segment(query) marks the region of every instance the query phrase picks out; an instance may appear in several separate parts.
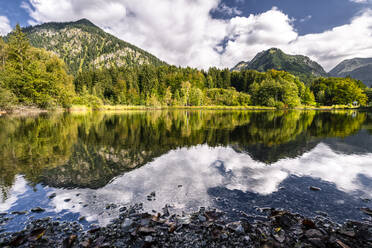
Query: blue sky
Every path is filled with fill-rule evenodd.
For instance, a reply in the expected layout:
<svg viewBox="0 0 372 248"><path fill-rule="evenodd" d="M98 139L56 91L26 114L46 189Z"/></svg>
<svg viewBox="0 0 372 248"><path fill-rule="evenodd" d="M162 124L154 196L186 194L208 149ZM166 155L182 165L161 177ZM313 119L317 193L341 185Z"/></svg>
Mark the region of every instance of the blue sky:
<svg viewBox="0 0 372 248"><path fill-rule="evenodd" d="M221 3L231 8L235 8L239 11L242 11L240 15L247 16L251 14L258 14L270 10L274 5L292 18L296 18L295 25L300 35L311 33L317 33L348 23L351 18L368 6L368 4L363 4L347 0L262 0L223 0ZM22 2L29 2L26 0L0 0L0 16L7 16L12 27L17 23L19 23L23 26L29 25L28 22L31 19L27 11L23 8L21 8ZM229 15L222 13L218 13L212 12L213 17L218 18L230 18L233 16L239 14Z"/></svg>
<svg viewBox="0 0 372 248"><path fill-rule="evenodd" d="M251 14L258 14L270 10L274 5L291 17L295 19L294 25L301 35L311 33L317 33L348 23L352 17L353 17L367 6L367 4L358 3L348 0L244 0L240 1L234 0L224 0L223 2L228 6L233 6L242 11L242 15L247 16Z"/></svg>
<svg viewBox="0 0 372 248"><path fill-rule="evenodd" d="M55 0L0 0L0 33L6 34L17 22L24 26L52 21L71 21L87 18L108 32L151 52L162 59L172 63L184 66L205 67L211 66L230 67L242 60L250 60L257 52L272 47L278 47L289 53L299 53L307 55L321 63L326 69L330 69L341 60L347 58L372 56L372 47L366 44L372 44L369 20L372 25L372 5L370 0L210 0Z"/></svg>

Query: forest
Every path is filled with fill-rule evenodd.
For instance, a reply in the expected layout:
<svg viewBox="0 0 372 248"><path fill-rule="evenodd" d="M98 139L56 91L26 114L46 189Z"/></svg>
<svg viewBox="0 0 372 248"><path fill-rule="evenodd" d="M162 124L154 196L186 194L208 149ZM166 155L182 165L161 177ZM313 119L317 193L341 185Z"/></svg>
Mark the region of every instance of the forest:
<svg viewBox="0 0 372 248"><path fill-rule="evenodd" d="M53 53L32 46L18 24L15 29L9 36L6 42L0 38L0 109L7 109L17 105L32 106L49 109L59 107L68 108L74 105L83 105L98 109L103 105L135 105L159 107L176 106L263 106L279 108L292 108L302 106L318 106L349 105L354 104L364 106L368 105L372 98L372 91L360 81L349 78L330 78L320 77L306 84L297 77L285 71L270 70L266 72L260 72L252 70L234 71L227 69L210 68L209 70L202 70L191 68L185 68L162 64L157 65L147 64L139 66L133 65L129 66L91 69L84 70L70 76L63 60Z"/></svg>

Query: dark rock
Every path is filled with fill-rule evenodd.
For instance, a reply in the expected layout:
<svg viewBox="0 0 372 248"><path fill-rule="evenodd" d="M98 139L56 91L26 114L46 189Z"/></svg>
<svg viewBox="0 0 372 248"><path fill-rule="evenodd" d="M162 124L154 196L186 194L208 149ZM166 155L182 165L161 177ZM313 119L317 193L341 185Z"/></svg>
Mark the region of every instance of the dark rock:
<svg viewBox="0 0 372 248"><path fill-rule="evenodd" d="M137 230L141 233L146 234L155 233L156 231L154 228L150 227L141 227Z"/></svg>
<svg viewBox="0 0 372 248"><path fill-rule="evenodd" d="M321 248L326 248L326 246L324 242L319 238L310 238L308 239L310 243L316 247Z"/></svg>
<svg viewBox="0 0 372 248"><path fill-rule="evenodd" d="M22 215L27 214L27 211L14 211L12 212L11 213L11 214L16 215Z"/></svg>
<svg viewBox="0 0 372 248"><path fill-rule="evenodd" d="M127 210L127 208L125 207L121 207L120 209L119 207L119 212L123 212Z"/></svg>
<svg viewBox="0 0 372 248"><path fill-rule="evenodd" d="M238 222L233 222L226 225L227 227L235 232L240 233L245 233L245 231L240 221Z"/></svg>
<svg viewBox="0 0 372 248"><path fill-rule="evenodd" d="M48 198L51 199L52 199L56 197L56 193L53 193L49 195Z"/></svg>
<svg viewBox="0 0 372 248"><path fill-rule="evenodd" d="M310 186L309 189L313 191L321 191L321 188L316 187L314 186Z"/></svg>
<svg viewBox="0 0 372 248"><path fill-rule="evenodd" d="M45 211L45 209L38 207L34 207L36 208L32 208L31 211L31 212L36 213L40 213Z"/></svg>
<svg viewBox="0 0 372 248"><path fill-rule="evenodd" d="M170 215L169 212L168 205L164 205L166 206L162 209L163 211L163 216L169 216Z"/></svg>
<svg viewBox="0 0 372 248"><path fill-rule="evenodd" d="M143 206L139 204L128 208L121 212L119 218L115 219L105 227L99 227L92 224L89 231L83 231L81 225L77 222L62 222L54 221L49 218L35 219L31 221L23 231L14 233L8 232L0 233L0 247L112 247L189 247L193 248L204 247L261 247L290 247L349 248L353 247L364 248L372 248L372 225L371 221L360 222L350 221L342 225L334 223L327 219L319 216L314 219L307 219L300 215L281 210L270 209L265 212L271 215L266 218L257 218L253 216L241 218L237 221L214 209L206 208L200 208L199 212L168 215L143 213ZM1 221L5 218L1 217Z"/></svg>
<svg viewBox="0 0 372 248"><path fill-rule="evenodd" d="M65 248L71 248L75 242L77 237L76 235L71 235L71 236L63 240L62 247Z"/></svg>
<svg viewBox="0 0 372 248"><path fill-rule="evenodd" d="M316 227L315 223L311 220L309 219L305 219L302 221L302 225L307 229L315 229Z"/></svg>
<svg viewBox="0 0 372 248"><path fill-rule="evenodd" d="M355 237L356 234L355 233L353 230L347 230L343 228L339 230L338 229L338 233L345 236L351 237Z"/></svg>
<svg viewBox="0 0 372 248"><path fill-rule="evenodd" d="M323 234L318 230L314 229L310 229L306 231L305 234L305 235L308 239L313 238L319 238L323 237Z"/></svg>
<svg viewBox="0 0 372 248"><path fill-rule="evenodd" d="M366 214L370 216L372 216L372 210L368 208L361 208L361 211Z"/></svg>
<svg viewBox="0 0 372 248"><path fill-rule="evenodd" d="M102 229L99 227L94 226L93 228L92 226L90 230L88 230L88 234L89 233L93 234L98 232Z"/></svg>
<svg viewBox="0 0 372 248"><path fill-rule="evenodd" d="M207 218L203 215L199 214L201 215L198 215L198 219L202 222L208 221L207 220Z"/></svg>
<svg viewBox="0 0 372 248"><path fill-rule="evenodd" d="M22 244L26 241L26 236L24 234L20 234L16 236L10 241L9 245L14 247L18 246Z"/></svg>
<svg viewBox="0 0 372 248"><path fill-rule="evenodd" d="M274 217L278 226L282 227L286 229L287 229L296 224L297 222L297 221L294 216L286 212L282 213L279 213L276 215Z"/></svg>

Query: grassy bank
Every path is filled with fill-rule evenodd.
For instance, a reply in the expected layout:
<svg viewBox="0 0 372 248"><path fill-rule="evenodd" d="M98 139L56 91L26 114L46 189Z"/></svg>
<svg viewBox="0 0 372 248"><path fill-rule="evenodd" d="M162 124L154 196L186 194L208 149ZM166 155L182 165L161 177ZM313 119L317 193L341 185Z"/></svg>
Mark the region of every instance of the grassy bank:
<svg viewBox="0 0 372 248"><path fill-rule="evenodd" d="M98 107L94 108L89 106L83 105L74 105L67 109L60 108L54 109L44 109L33 106L15 106L5 110L0 108L0 115L8 114L23 115L30 115L43 113L50 112L59 112L63 111L74 112L107 111L130 111L139 110L143 111L156 110L219 110L278 110L274 107L258 106L155 106L133 105L102 105ZM292 109L299 110L321 110L354 109L362 109L367 110L371 109L371 106L367 107L354 106L346 105L334 105L332 106L300 106Z"/></svg>
<svg viewBox="0 0 372 248"><path fill-rule="evenodd" d="M72 112L79 111L117 111L140 110L159 110L182 109L187 109L198 110L196 109L205 110L276 110L272 107L258 106L150 106L136 105L138 106L130 105L103 105L93 109L94 108L79 105L75 105L68 109Z"/></svg>
<svg viewBox="0 0 372 248"><path fill-rule="evenodd" d="M117 111L140 110L159 110L180 109L203 110L276 110L276 107L258 106L199 106L155 106L133 105L104 105L97 107L99 108L94 108L82 105L74 105L68 110L72 112L81 111ZM359 106L341 105L334 105L332 106L300 106L292 109L301 110L324 110L345 109L359 109Z"/></svg>

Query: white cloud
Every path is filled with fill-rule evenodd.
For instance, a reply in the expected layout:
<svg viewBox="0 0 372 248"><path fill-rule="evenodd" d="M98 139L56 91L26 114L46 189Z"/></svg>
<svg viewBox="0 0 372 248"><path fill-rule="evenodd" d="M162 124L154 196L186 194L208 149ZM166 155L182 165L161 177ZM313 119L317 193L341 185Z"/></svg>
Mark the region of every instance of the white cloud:
<svg viewBox="0 0 372 248"><path fill-rule="evenodd" d="M5 197L2 195L0 195L0 212L8 211L10 209L15 205L20 196L26 192L27 190L27 183L25 179L21 176L16 176L14 183L10 189L8 190L7 195L8 197L3 198Z"/></svg>
<svg viewBox="0 0 372 248"><path fill-rule="evenodd" d="M314 59L320 62L326 69L330 69L340 62L342 60L357 57L372 57L372 10L367 9L361 15L356 17L348 24L336 27L330 30L317 34L310 34L298 37L298 39L294 41L287 46L290 51L297 53L307 54Z"/></svg>
<svg viewBox="0 0 372 248"><path fill-rule="evenodd" d="M8 34L12 29L10 25L9 19L5 16L0 16L0 35L2 36Z"/></svg>
<svg viewBox="0 0 372 248"><path fill-rule="evenodd" d="M251 192L263 195L268 195L279 190L280 184L292 175L300 177L309 177L334 184L338 190L351 194L358 193L368 198L372 196L370 185L363 185L360 179L361 175L371 178L372 174L371 153L360 155L351 155L339 154L323 143L321 143L310 151L296 158L283 159L271 165L255 161L247 153L237 153L233 148L218 147L214 148L204 145L173 150L159 157L142 167L118 177L109 184L97 190L85 189L60 189L56 191L57 197L53 199L50 209L59 212L64 209L81 214L91 221L96 219L101 224L106 224L117 214L105 215L100 214L107 204L114 203L119 205L143 202L145 210L150 211L154 209L159 211L165 204L170 204L181 210L199 206L213 206L213 199L208 191L212 188L219 187L246 192ZM146 195L156 190L156 201L146 201ZM84 209L78 202L90 203ZM69 202L63 202L67 198L73 199ZM305 185L303 190L307 190Z"/></svg>
<svg viewBox="0 0 372 248"><path fill-rule="evenodd" d="M236 15L241 15L242 13L242 11L241 11L235 7L230 7L223 3L221 3L218 7L213 10L229 16Z"/></svg>
<svg viewBox="0 0 372 248"><path fill-rule="evenodd" d="M289 43L297 38L297 34L291 24L292 20L286 15L274 7L273 9L264 13L257 15L251 15L248 17L236 17L231 19L227 25L227 35L229 39L225 51L222 55L222 64L230 67L243 60L252 59L256 53L268 48L275 47L283 48Z"/></svg>
<svg viewBox="0 0 372 248"><path fill-rule="evenodd" d="M372 56L372 11L368 9L345 25L337 27L322 33L299 36L293 25L293 19L275 7L267 12L247 17L238 16L228 20L218 20L211 17L209 12L219 10L237 14L238 10L226 7L218 0L118 0L61 0L56 2L47 0L30 0L22 5L29 13L32 19L30 24L52 21L69 21L87 18L99 26L122 39L149 51L161 59L171 64L204 68L212 66L225 67L231 67L243 60L250 60L260 51L273 47L278 47L289 53L306 55L316 60L328 70L344 59L358 56L363 57Z"/></svg>
<svg viewBox="0 0 372 248"><path fill-rule="evenodd" d="M369 1L367 0L350 0L351 2L358 3L366 3Z"/></svg>
<svg viewBox="0 0 372 248"><path fill-rule="evenodd" d="M305 17L300 19L299 21L302 22L306 22L312 19L312 15L309 15Z"/></svg>

